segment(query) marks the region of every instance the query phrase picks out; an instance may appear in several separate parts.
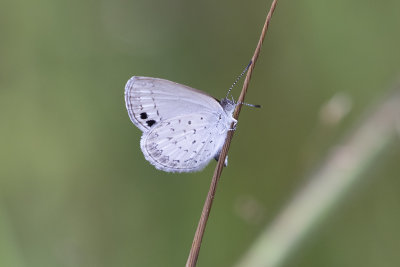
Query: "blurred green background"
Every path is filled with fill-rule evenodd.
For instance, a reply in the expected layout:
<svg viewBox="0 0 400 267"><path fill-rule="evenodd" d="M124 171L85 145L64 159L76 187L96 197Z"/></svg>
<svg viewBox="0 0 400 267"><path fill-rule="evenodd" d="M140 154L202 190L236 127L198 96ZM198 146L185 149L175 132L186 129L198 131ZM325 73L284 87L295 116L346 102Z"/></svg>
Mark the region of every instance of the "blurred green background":
<svg viewBox="0 0 400 267"><path fill-rule="evenodd" d="M231 84L251 58L271 1L193 1L135 0L97 1L3 0L0 4L0 161L0 266L184 266L215 164L211 163L202 173L171 174L158 171L145 160L139 146L141 133L129 120L123 98L124 85L133 74L164 78L203 90L218 98L223 97ZM364 113L388 92L400 75L400 2L396 0L314 1L279 1L245 101L263 105L262 109L243 108L229 155L229 166L223 173L201 250L198 266L231 266L237 261L265 226L270 223L297 190L306 183L308 174L320 164L326 154L357 123ZM287 260L284 266L399 266L400 232L400 142L395 142L366 172L362 181ZM322 114L327 102L339 94L344 104L342 118L331 123ZM238 97L240 89L238 85L232 92Z"/></svg>

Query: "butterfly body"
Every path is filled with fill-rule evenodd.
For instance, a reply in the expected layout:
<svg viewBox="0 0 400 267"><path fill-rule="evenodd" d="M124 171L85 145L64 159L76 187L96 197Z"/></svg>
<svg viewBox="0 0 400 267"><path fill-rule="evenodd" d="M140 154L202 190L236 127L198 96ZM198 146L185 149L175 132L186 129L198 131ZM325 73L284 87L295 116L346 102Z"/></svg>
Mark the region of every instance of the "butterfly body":
<svg viewBox="0 0 400 267"><path fill-rule="evenodd" d="M162 79L146 77L134 76L127 83L125 87L125 100L130 120L143 132L140 145L145 158L158 169L169 172L190 172L202 170L212 158L218 158L228 132L231 128L232 123L236 124L236 120L232 116L236 103L226 98L220 101L203 92L187 86Z"/></svg>

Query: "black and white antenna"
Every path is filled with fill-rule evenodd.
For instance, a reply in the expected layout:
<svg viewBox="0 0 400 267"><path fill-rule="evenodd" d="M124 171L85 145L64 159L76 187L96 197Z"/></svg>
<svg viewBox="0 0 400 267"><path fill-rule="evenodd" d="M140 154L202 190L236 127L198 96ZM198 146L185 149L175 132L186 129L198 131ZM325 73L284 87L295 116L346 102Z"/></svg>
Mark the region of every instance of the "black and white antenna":
<svg viewBox="0 0 400 267"><path fill-rule="evenodd" d="M236 79L229 89L228 90L226 97L227 99L230 93L233 88L241 78L247 71L251 65L252 64L252 60L251 59L249 63L243 71ZM252 107L261 108L261 105L257 105L241 102L240 103L240 104ZM232 100L234 103L233 97L232 95Z"/></svg>
<svg viewBox="0 0 400 267"><path fill-rule="evenodd" d="M228 90L226 97L227 99L231 91L236 84L247 71L251 65L252 64L252 60L250 60L250 62L243 71L236 79L229 89Z"/></svg>

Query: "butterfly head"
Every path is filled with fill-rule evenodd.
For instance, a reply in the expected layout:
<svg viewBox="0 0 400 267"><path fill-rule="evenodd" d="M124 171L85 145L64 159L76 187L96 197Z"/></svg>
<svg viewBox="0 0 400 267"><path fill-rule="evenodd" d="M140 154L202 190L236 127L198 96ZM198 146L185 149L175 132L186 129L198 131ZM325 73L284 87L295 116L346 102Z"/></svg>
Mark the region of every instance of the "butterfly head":
<svg viewBox="0 0 400 267"><path fill-rule="evenodd" d="M220 103L224 110L227 114L232 114L237 104L232 97L232 100L231 100L227 98L222 98L224 99L221 99Z"/></svg>

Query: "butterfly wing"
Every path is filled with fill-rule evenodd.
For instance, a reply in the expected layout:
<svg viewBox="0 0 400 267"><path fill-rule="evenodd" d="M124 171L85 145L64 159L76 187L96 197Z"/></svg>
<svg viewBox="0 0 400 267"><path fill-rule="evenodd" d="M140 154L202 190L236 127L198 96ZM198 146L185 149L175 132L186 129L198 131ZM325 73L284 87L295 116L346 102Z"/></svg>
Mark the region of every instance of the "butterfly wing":
<svg viewBox="0 0 400 267"><path fill-rule="evenodd" d="M187 86L166 80L162 79L148 77L134 76L127 83L125 87L125 97L126 107L131 120L136 126L144 132L148 131L151 127L161 121L181 115L202 111L221 111L223 110L218 101L211 96L203 92Z"/></svg>
<svg viewBox="0 0 400 267"><path fill-rule="evenodd" d="M198 171L204 168L209 162L213 158L218 155L224 143L226 136L226 131L221 131L218 123L218 119L215 114L209 113L196 113L178 116L160 122L148 132L144 132L141 139L141 148L147 160L158 169L169 172L189 172Z"/></svg>

